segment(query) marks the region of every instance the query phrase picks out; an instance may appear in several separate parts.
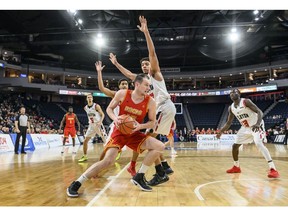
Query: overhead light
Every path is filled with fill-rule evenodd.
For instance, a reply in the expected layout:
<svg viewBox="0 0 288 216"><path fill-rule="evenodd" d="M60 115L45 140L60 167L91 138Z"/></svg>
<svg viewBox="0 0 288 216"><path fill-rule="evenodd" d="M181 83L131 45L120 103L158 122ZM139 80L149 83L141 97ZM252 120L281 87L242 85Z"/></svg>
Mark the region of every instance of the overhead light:
<svg viewBox="0 0 288 216"><path fill-rule="evenodd" d="M83 20L82 19L78 19L78 23L81 24L83 23Z"/></svg>
<svg viewBox="0 0 288 216"><path fill-rule="evenodd" d="M260 12L258 10L254 10L253 13L255 15L256 15Z"/></svg>
<svg viewBox="0 0 288 216"><path fill-rule="evenodd" d="M235 42L239 41L240 37L238 33L234 32L233 34L233 32L229 34L229 37L230 41Z"/></svg>
<svg viewBox="0 0 288 216"><path fill-rule="evenodd" d="M103 37L102 33L98 33L96 39L95 37L95 42L98 47L100 47L104 46L105 42L104 38Z"/></svg>
<svg viewBox="0 0 288 216"><path fill-rule="evenodd" d="M75 15L77 14L77 10L73 9L68 9L70 10L67 10L70 14Z"/></svg>

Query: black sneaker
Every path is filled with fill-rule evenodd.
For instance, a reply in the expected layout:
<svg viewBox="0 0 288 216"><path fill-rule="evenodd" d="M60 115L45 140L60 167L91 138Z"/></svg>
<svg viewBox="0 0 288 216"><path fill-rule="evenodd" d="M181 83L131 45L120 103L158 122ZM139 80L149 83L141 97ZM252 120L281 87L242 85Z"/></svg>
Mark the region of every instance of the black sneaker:
<svg viewBox="0 0 288 216"><path fill-rule="evenodd" d="M21 154L28 154L24 151L21 151Z"/></svg>
<svg viewBox="0 0 288 216"><path fill-rule="evenodd" d="M155 186L162 183L167 182L169 179L168 175L166 174L162 177L160 177L157 173L152 176L154 176L150 181L149 180L147 184L150 186Z"/></svg>
<svg viewBox="0 0 288 216"><path fill-rule="evenodd" d="M131 180L132 183L137 186L142 190L145 191L150 191L148 192L152 191L152 188L147 185L146 180L144 174L145 173L136 173L136 174Z"/></svg>
<svg viewBox="0 0 288 216"><path fill-rule="evenodd" d="M164 170L167 175L170 175L175 172L170 168L172 167L169 167L165 169Z"/></svg>
<svg viewBox="0 0 288 216"><path fill-rule="evenodd" d="M78 190L81 186L81 183L78 181L73 181L69 187L68 187L66 192L69 197L77 197L80 195L78 194Z"/></svg>

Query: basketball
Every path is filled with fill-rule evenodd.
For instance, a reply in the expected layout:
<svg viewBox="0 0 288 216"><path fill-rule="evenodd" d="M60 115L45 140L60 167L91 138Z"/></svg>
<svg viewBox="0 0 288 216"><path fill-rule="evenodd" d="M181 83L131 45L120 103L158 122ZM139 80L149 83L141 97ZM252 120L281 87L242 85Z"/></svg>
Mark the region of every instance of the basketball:
<svg viewBox="0 0 288 216"><path fill-rule="evenodd" d="M121 133L126 135L128 134L132 134L133 129L134 131L135 125L135 120L130 116L125 114L118 117L122 118L121 119L121 123L119 125L118 129Z"/></svg>

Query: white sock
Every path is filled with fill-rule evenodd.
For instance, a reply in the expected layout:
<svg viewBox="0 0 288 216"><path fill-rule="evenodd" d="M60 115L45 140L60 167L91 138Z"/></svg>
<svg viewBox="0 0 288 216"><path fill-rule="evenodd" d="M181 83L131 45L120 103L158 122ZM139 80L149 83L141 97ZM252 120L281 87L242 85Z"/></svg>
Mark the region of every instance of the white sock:
<svg viewBox="0 0 288 216"><path fill-rule="evenodd" d="M234 161L234 166L239 167L240 166L239 161Z"/></svg>
<svg viewBox="0 0 288 216"><path fill-rule="evenodd" d="M88 180L88 178L83 174L75 181L79 181L82 185L82 183Z"/></svg>
<svg viewBox="0 0 288 216"><path fill-rule="evenodd" d="M273 161L269 161L268 163L270 170L272 168L276 170L275 165Z"/></svg>
<svg viewBox="0 0 288 216"><path fill-rule="evenodd" d="M142 164L138 172L139 173L146 173L146 172L149 168L149 166Z"/></svg>
<svg viewBox="0 0 288 216"><path fill-rule="evenodd" d="M65 146L63 145L62 150L64 153L65 147Z"/></svg>
<svg viewBox="0 0 288 216"><path fill-rule="evenodd" d="M73 146L73 152L75 152L75 146Z"/></svg>

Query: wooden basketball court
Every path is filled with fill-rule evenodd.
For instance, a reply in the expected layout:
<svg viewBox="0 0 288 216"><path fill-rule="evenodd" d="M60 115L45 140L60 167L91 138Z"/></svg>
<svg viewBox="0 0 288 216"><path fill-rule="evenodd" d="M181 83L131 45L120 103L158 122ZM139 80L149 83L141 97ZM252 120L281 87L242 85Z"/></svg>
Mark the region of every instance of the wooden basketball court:
<svg viewBox="0 0 288 216"><path fill-rule="evenodd" d="M171 207L238 206L288 206L288 150L286 145L266 144L281 176L279 179L271 179L267 177L268 166L264 158L254 145L245 145L240 153L240 165L242 170L242 174L226 174L225 170L233 166L231 150L220 146L213 150L210 146L198 148L196 143L176 143L177 156L171 158L169 149L164 151L169 163L175 172L171 175L169 181L153 188L153 192L144 192L130 182L130 175L126 170L132 154L130 150L123 151L121 158L111 167L103 172L96 178L85 182L79 190L80 198L69 198L66 194L66 189L72 181L77 179L93 162L97 161L102 150L102 144L90 144L88 151L88 163L78 163L78 159L82 156L82 146L80 146L76 155L72 155L72 147L67 147L66 151L62 157L60 153L62 147L50 149L43 149L30 152L25 155L14 155L14 153L5 153L0 155L0 189L1 193L0 200L0 206L54 206L100 206L105 207L114 206L151 206ZM149 181L155 170L152 166L145 176ZM137 168L141 165L143 155L138 159Z"/></svg>

